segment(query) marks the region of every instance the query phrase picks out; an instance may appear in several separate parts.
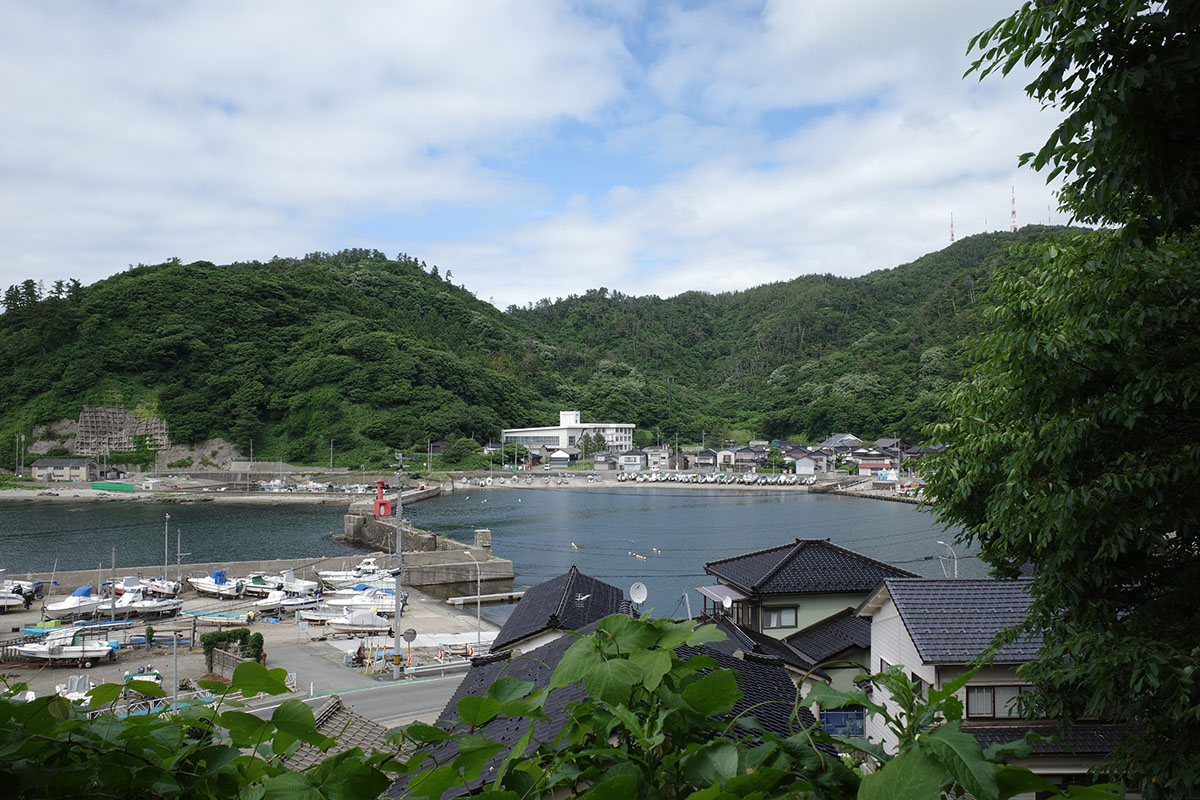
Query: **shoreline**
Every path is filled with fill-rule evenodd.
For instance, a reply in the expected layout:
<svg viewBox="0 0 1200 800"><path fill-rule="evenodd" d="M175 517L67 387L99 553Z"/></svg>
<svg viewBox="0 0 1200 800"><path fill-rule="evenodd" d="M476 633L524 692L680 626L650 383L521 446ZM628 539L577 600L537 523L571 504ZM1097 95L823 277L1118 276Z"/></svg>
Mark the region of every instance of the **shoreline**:
<svg viewBox="0 0 1200 800"><path fill-rule="evenodd" d="M165 504L204 503L255 505L342 505L349 509L351 503L374 500L374 493L205 491L201 486L187 490L117 492L82 486L48 484L36 488L0 489L0 501L60 503L95 502L131 502ZM584 475L573 475L567 484L558 483L557 476L529 473L503 473L493 476L493 485L462 484L461 479L439 483L444 493L523 489L528 490L611 490L642 489L674 491L814 493L901 500L877 491L832 490L812 492L808 486L789 486L746 484L718 484L675 482L622 482L606 475L589 482ZM533 478L529 484L524 478Z"/></svg>

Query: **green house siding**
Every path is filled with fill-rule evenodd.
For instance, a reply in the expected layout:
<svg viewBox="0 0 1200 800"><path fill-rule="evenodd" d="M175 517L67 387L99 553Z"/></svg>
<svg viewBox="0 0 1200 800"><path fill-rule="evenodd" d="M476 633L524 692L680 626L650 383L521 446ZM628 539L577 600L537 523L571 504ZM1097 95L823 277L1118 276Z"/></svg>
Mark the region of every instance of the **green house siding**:
<svg viewBox="0 0 1200 800"><path fill-rule="evenodd" d="M839 593L835 594L805 595L773 595L760 598L758 620L758 629L764 634L781 639L849 607L858 606L866 597L866 593ZM763 628L764 610L779 607L797 607L796 626L773 628Z"/></svg>

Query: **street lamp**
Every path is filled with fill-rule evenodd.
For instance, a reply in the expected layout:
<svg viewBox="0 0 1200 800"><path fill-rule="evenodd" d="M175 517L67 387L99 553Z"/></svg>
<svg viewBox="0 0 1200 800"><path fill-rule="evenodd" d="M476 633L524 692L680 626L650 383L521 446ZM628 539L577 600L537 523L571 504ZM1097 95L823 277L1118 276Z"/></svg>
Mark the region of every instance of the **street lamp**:
<svg viewBox="0 0 1200 800"><path fill-rule="evenodd" d="M481 649L481 622L480 624L481 613L480 609L481 603L481 569L480 564L471 551L467 549L466 553L476 565L477 579L477 648Z"/></svg>
<svg viewBox="0 0 1200 800"><path fill-rule="evenodd" d="M952 556L954 564L954 578L958 578L958 558L956 553L950 545L943 541L939 540L936 543L945 546ZM941 560L944 574L948 577L945 562L945 557L940 557L939 560Z"/></svg>

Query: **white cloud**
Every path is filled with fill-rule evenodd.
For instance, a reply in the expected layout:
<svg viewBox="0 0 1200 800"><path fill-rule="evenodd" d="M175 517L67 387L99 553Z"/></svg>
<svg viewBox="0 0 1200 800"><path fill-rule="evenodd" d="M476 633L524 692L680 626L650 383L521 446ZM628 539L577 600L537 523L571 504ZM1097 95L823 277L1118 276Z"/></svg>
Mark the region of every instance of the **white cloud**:
<svg viewBox="0 0 1200 800"><path fill-rule="evenodd" d="M1039 177L1016 169L1016 155L1041 143L1054 120L1023 97L1019 77L979 84L961 80L966 39L1012 9L1007 3L800 3L669 5L637 2L397 4L361 1L346 4L197 2L171 4L11 3L0 14L0 67L9 78L0 88L6 147L0 150L0 232L8 246L0 286L31 277L96 279L133 263L178 257L224 262L361 246L407 252L449 270L480 297L505 305L606 287L632 293L735 289L812 271L852 275L900 263L946 244L951 210L960 234L1007 227L1010 186L1018 185L1019 221L1044 220L1049 196ZM596 156L638 167L605 183L603 172L567 169ZM586 132L587 147L557 136L572 125Z"/></svg>

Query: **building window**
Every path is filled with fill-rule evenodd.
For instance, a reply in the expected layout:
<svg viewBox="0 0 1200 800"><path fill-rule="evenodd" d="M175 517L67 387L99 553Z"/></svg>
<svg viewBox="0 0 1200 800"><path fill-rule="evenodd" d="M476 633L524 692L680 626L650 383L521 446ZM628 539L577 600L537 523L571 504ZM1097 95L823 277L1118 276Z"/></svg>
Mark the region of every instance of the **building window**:
<svg viewBox="0 0 1200 800"><path fill-rule="evenodd" d="M764 607L762 611L763 615L763 625L764 629L773 628L779 628L796 627L797 613L797 607L791 606L789 607Z"/></svg>
<svg viewBox="0 0 1200 800"><path fill-rule="evenodd" d="M914 693L917 697L924 698L928 684L914 672L909 674L914 687Z"/></svg>
<svg viewBox="0 0 1200 800"><path fill-rule="evenodd" d="M865 735L865 712L861 709L856 710L840 710L834 711L822 710L820 716L820 724L823 730L832 735L852 736L861 737Z"/></svg>
<svg viewBox="0 0 1200 800"><path fill-rule="evenodd" d="M1022 690L1021 686L967 686L967 717L1006 718L1016 718L1020 716L1016 706L1017 697Z"/></svg>

